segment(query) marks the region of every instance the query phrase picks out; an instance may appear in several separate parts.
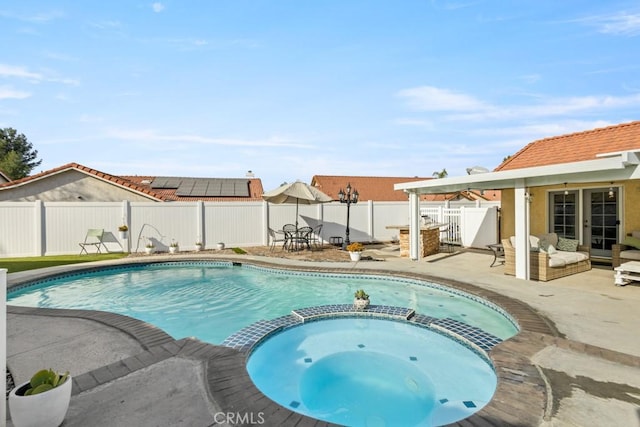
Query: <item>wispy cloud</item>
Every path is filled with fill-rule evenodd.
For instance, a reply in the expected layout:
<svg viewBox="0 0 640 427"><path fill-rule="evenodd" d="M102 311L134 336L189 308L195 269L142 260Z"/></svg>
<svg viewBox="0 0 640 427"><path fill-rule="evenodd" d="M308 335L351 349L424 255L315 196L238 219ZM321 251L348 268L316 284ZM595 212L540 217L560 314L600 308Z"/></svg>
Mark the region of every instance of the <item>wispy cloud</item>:
<svg viewBox="0 0 640 427"><path fill-rule="evenodd" d="M416 110L427 111L470 111L487 108L482 102L471 96L446 89L437 88L432 86L420 86L420 87L405 89L398 92L398 96L406 99L409 105Z"/></svg>
<svg viewBox="0 0 640 427"><path fill-rule="evenodd" d="M75 79L50 76L45 75L41 73L30 71L25 67L19 66L15 66L4 64L0 64L0 78L12 78L23 79L35 84L43 82L61 83L67 85L72 85L76 86L79 85L79 81Z"/></svg>
<svg viewBox="0 0 640 427"><path fill-rule="evenodd" d="M25 67L13 66L4 64L0 64L0 77L9 78L18 78L31 80L36 81L40 81L44 78L41 74L28 71Z"/></svg>
<svg viewBox="0 0 640 427"><path fill-rule="evenodd" d="M184 149L185 144L216 145L222 146L245 147L285 147L313 149L311 145L279 137L272 137L260 140L254 140L227 138L214 138L191 134L177 135L165 135L152 130L127 130L113 129L106 132L110 138L146 143L150 142L155 143L162 142L171 144L174 149Z"/></svg>
<svg viewBox="0 0 640 427"><path fill-rule="evenodd" d="M8 86L0 86L0 100L5 99L24 99L30 97L31 93L14 89Z"/></svg>
<svg viewBox="0 0 640 427"><path fill-rule="evenodd" d="M163 11L165 8L165 7L162 3L158 2L156 2L152 4L152 8L155 13L159 13Z"/></svg>
<svg viewBox="0 0 640 427"><path fill-rule="evenodd" d="M538 97L535 104L517 105L492 105L482 101L470 95L427 86L415 88L402 90L397 95L406 99L409 108L419 111L441 112L445 114L444 118L448 120L499 120L548 117L559 117L579 113L634 107L640 108L640 93L624 96L589 96L560 98L546 97Z"/></svg>
<svg viewBox="0 0 640 427"><path fill-rule="evenodd" d="M17 20L25 22L36 23L44 23L63 18L66 16L64 12L59 11L55 11L39 12L32 14L18 14L10 12L5 10L6 11L0 11L0 17Z"/></svg>
<svg viewBox="0 0 640 427"><path fill-rule="evenodd" d="M580 22L597 27L598 31L604 34L620 35L627 36L635 36L640 35L640 13L634 13L621 12L614 14L588 17L574 21L575 22Z"/></svg>

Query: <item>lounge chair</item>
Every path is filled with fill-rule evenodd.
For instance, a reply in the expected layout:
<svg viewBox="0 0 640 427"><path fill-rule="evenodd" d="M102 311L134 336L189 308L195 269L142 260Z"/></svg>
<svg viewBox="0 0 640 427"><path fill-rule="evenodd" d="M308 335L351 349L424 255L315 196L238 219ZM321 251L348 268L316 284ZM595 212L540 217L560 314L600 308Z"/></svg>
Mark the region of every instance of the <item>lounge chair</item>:
<svg viewBox="0 0 640 427"><path fill-rule="evenodd" d="M81 248L80 255L84 254L82 253L89 254L86 248L92 246L96 248L96 253L102 253L101 246L105 248L105 252L107 250L106 246L103 241L104 231L103 229L89 229L86 234L83 242L79 243L79 245Z"/></svg>

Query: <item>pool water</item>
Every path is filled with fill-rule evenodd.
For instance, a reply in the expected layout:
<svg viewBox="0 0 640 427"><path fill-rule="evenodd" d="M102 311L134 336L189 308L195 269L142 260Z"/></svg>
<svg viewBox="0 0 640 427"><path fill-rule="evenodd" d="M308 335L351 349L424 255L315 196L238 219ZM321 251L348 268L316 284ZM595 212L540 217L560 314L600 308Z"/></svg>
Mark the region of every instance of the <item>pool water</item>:
<svg viewBox="0 0 640 427"><path fill-rule="evenodd" d="M256 386L266 395L281 405L297 412L332 423L353 426L434 426L448 424L466 418L486 405L494 394L497 382L493 368L483 357L456 341L424 328L396 321L365 318L343 318L317 321L290 328L269 337L252 352L248 360L247 369Z"/></svg>
<svg viewBox="0 0 640 427"><path fill-rule="evenodd" d="M100 310L130 316L156 325L176 339L192 337L214 344L220 344L229 336L241 329L258 321L290 314L292 309L328 304L350 304L357 289L364 288L374 304L413 308L418 313L440 318L451 318L480 328L504 340L516 334L517 328L512 320L488 306L463 296L416 281L379 276L345 275L293 272L211 262L180 262L128 266L70 275L45 281L13 291L9 290L7 303L20 306Z"/></svg>

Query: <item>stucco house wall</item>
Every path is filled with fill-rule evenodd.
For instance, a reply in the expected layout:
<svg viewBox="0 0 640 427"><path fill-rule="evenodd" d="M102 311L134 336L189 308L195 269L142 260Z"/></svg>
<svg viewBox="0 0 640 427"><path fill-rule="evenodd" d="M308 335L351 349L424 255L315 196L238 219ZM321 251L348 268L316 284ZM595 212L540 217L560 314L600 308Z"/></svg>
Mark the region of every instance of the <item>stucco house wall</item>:
<svg viewBox="0 0 640 427"><path fill-rule="evenodd" d="M612 185L620 190L622 195L621 206L623 214L621 218L621 238L626 234L636 230L640 230L640 193L640 180L629 180L622 183L617 182ZM553 185L549 186L534 187L530 189L533 199L530 205L530 232L534 235L540 235L548 232L549 222L549 207L548 192L553 191L564 191L564 186ZM506 189L502 191L501 222L500 232L503 239L515 235L515 226L514 189ZM612 186L611 182L601 182L599 183L577 184L567 184L567 190L594 188L606 188Z"/></svg>
<svg viewBox="0 0 640 427"><path fill-rule="evenodd" d="M37 200L48 201L82 201L119 202L125 200L134 202L139 201L148 201L153 199L149 198L108 182L75 170L69 170L50 176L45 179L34 180L19 186L3 189L0 193L0 201L33 201Z"/></svg>

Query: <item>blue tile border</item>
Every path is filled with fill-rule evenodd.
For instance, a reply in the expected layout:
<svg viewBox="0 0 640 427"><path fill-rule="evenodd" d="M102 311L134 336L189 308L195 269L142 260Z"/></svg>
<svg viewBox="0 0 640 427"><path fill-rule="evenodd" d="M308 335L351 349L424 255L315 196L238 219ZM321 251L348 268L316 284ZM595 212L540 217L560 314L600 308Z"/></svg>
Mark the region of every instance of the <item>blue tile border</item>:
<svg viewBox="0 0 640 427"><path fill-rule="evenodd" d="M494 346L502 342L500 338L496 337L477 328L449 318L440 319L415 313L411 308L376 305L372 305L364 310L356 310L351 304L335 304L302 308L293 310L291 315L282 316L272 320L261 320L246 327L226 338L220 345L235 349L244 353L247 357L265 340L274 334L286 329L306 323L338 318L373 318L385 320L403 322L428 329L455 341L477 354L490 366L495 369L488 353ZM358 347L363 348L361 343Z"/></svg>

